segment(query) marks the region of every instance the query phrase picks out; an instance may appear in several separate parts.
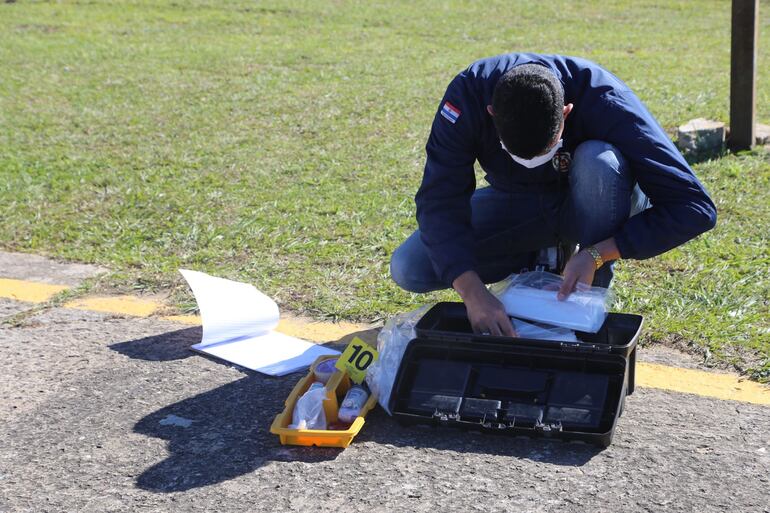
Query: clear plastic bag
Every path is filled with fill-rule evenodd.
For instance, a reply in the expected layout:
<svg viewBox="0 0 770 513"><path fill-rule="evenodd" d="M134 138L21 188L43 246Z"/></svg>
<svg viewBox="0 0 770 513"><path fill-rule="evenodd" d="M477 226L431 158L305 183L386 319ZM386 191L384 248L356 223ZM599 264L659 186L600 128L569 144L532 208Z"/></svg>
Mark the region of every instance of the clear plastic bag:
<svg viewBox="0 0 770 513"><path fill-rule="evenodd" d="M557 293L563 282L563 278L558 275L542 271L536 271L514 275L492 286L490 290L504 305L508 315L569 329L595 333L600 329L607 315L608 307L613 298L609 290L601 287L593 287L579 283L576 290L563 301L557 300Z"/></svg>
<svg viewBox="0 0 770 513"><path fill-rule="evenodd" d="M433 305L429 304L407 313L397 315L388 320L378 335L377 342L379 356L377 361L372 364L367 371L366 381L372 393L377 395L379 403L387 413L391 414L388 404L397 373L406 348L409 342L416 337L414 329L416 324Z"/></svg>
<svg viewBox="0 0 770 513"><path fill-rule="evenodd" d="M566 328L556 327L539 323L533 323L514 318L511 319L518 338L524 338L540 340L550 340L564 342L579 342L575 334L572 330Z"/></svg>
<svg viewBox="0 0 770 513"><path fill-rule="evenodd" d="M326 400L326 393L325 386L319 382L314 382L310 387L298 400L293 411L292 422L288 427L291 429L310 429L325 430L327 427L326 415L323 407L323 401Z"/></svg>

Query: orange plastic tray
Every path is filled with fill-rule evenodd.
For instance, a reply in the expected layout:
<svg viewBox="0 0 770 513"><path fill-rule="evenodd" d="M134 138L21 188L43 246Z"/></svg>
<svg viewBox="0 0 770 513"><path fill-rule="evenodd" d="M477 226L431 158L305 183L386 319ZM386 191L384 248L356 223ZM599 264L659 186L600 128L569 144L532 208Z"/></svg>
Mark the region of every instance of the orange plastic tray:
<svg viewBox="0 0 770 513"><path fill-rule="evenodd" d="M320 362L336 356L321 356L311 366L307 375L296 384L293 390L285 402L285 408L274 420L269 431L279 436L281 445L293 445L327 447L348 447L365 423L365 415L377 404L377 397L373 394L369 397L360 414L354 421L347 430L304 430L287 428L292 421L293 410L297 400L310 386L315 380L314 369ZM326 394L327 398L324 402L324 407L327 423L337 422L338 416L339 403L351 385L350 379L345 372L337 370L332 375L326 385Z"/></svg>

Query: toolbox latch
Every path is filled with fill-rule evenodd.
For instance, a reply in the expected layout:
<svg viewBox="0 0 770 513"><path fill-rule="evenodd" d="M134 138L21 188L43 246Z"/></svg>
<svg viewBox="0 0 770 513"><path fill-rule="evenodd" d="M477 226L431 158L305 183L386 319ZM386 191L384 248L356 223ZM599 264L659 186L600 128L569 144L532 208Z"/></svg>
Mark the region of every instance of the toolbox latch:
<svg viewBox="0 0 770 513"><path fill-rule="evenodd" d="M459 414L449 413L436 410L433 415L434 419L439 420L437 421L444 422L455 421L459 420Z"/></svg>
<svg viewBox="0 0 770 513"><path fill-rule="evenodd" d="M543 432L545 434L553 432L559 432L563 431L563 427L561 422L559 421L552 423L544 423L538 420L534 426L535 431Z"/></svg>

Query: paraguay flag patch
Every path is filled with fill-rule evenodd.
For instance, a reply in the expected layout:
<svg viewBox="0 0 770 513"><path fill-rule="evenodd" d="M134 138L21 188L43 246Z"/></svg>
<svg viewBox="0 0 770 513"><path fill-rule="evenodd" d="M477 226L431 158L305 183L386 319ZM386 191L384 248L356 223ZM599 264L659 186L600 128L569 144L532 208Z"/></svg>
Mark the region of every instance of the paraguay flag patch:
<svg viewBox="0 0 770 513"><path fill-rule="evenodd" d="M462 112L448 101L446 101L443 106L441 110L441 115L446 119L454 124Z"/></svg>

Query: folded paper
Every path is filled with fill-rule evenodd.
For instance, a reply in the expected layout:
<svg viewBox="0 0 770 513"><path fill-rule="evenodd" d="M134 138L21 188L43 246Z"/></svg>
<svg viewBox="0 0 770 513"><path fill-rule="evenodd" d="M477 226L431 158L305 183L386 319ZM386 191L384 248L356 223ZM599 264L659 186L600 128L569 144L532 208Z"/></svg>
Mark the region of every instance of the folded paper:
<svg viewBox="0 0 770 513"><path fill-rule="evenodd" d="M192 346L193 350L219 358L246 368L274 376L280 376L305 369L320 355L339 355L338 351L274 331L279 321L279 308L274 301L251 285L211 276L201 272L186 270L180 270L194 293L201 314L203 333L201 342Z"/></svg>

